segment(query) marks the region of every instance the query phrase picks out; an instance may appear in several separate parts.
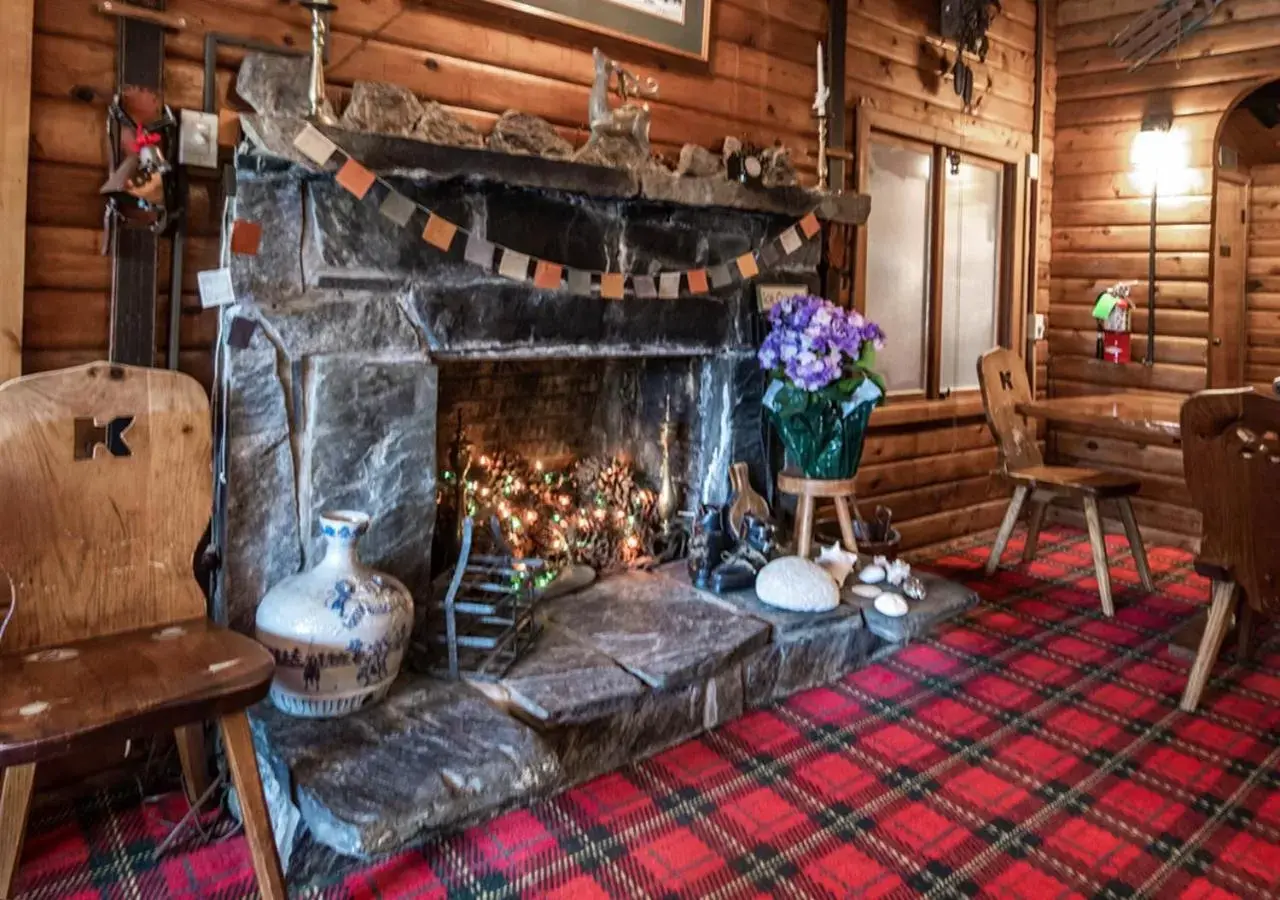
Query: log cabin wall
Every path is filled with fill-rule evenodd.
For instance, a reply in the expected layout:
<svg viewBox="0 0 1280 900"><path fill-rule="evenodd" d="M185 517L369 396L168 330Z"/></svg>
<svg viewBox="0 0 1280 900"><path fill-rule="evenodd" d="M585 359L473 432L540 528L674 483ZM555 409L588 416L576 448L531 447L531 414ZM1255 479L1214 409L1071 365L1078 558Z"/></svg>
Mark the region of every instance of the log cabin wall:
<svg viewBox="0 0 1280 900"><path fill-rule="evenodd" d="M827 32L827 3L822 0L714 0L709 66L685 65L578 32L554 32L488 4L430 5L409 0L366 0L342 4L334 16L328 78L339 94L357 78L395 82L438 102L484 131L508 107L542 115L578 145L584 141L593 43L661 82L661 98L652 104L654 148L673 158L684 141L715 148L729 134L766 146L778 140L791 147L804 179L813 178L815 45ZM36 0L23 370L33 372L103 358L107 348L110 265L100 253L102 204L97 192L105 174L104 109L115 79L115 22L92 11L89 0ZM939 52L924 37L937 32L937 0L848 0L847 99L950 133L1029 151L1032 145L1037 5L1031 0L1007 0L991 31L992 49L986 64L977 66L979 103L973 115L965 113L950 84L939 77ZM877 414L860 485L867 501L893 507L908 546L936 542L998 523L1005 501L988 477L996 453L973 397L922 412L886 409ZM169 0L168 9L189 22L166 41L166 99L174 108L201 106L203 37L210 30L301 48L309 45L308 16L297 6L270 0ZM219 210L213 209L207 184L193 183L181 336L181 366L208 385L214 316L200 310L195 292L195 272L215 265ZM1053 123L1051 18L1046 101L1038 310L1048 307L1049 213ZM226 47L219 52L217 96L221 107L234 106L234 76L241 53ZM162 249L158 342L165 344L168 261ZM1044 346L1037 357L1043 385Z"/></svg>
<svg viewBox="0 0 1280 900"><path fill-rule="evenodd" d="M1223 115L1245 91L1280 72L1280 10L1274 0L1234 0L1221 6L1205 26L1139 70L1131 73L1106 42L1153 5L1149 0L1059 0L1057 22L1058 94L1049 334L1051 393L1061 396L1140 388L1183 396L1206 387L1210 331L1209 293L1212 192L1216 137ZM1132 472L1144 481L1134 505L1139 521L1158 538L1186 543L1199 535L1199 516L1190 508L1178 451L1099 439L1065 428L1055 435L1056 460ZM1148 249L1149 195L1134 184L1130 172L1130 147L1146 111L1163 106L1174 113L1173 127L1185 135L1189 170L1181 196L1160 198L1157 244L1158 308L1158 362L1149 368L1138 362L1145 354ZM1095 332L1089 309L1100 290L1123 279L1134 279L1133 364L1118 366L1094 360Z"/></svg>
<svg viewBox="0 0 1280 900"><path fill-rule="evenodd" d="M1248 344L1246 350L1245 380L1260 390L1271 391L1273 381L1280 377L1280 163L1251 166L1246 295ZM1272 145L1270 158L1280 160L1280 149Z"/></svg>

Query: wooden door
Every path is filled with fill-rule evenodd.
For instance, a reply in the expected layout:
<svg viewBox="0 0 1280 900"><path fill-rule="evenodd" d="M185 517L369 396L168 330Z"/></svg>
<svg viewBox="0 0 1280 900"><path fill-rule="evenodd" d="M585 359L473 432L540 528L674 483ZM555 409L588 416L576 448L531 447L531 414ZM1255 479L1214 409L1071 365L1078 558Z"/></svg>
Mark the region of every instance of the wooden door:
<svg viewBox="0 0 1280 900"><path fill-rule="evenodd" d="M1240 386L1244 383L1245 339L1244 335L1247 235L1248 181L1219 172L1214 216L1213 285L1211 300L1211 330L1208 366L1208 387L1215 388Z"/></svg>

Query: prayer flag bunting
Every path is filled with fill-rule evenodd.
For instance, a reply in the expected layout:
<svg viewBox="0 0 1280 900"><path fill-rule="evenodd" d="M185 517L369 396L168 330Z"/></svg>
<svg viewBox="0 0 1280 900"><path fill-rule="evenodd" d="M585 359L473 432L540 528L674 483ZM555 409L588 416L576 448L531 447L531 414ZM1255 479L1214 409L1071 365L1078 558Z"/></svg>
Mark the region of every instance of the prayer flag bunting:
<svg viewBox="0 0 1280 900"><path fill-rule="evenodd" d="M695 294L703 294L708 292L707 270L703 269L687 271L686 278L690 291Z"/></svg>
<svg viewBox="0 0 1280 900"><path fill-rule="evenodd" d="M820 229L820 224L815 213L810 212L798 223L799 227L806 237L812 238Z"/></svg>
<svg viewBox="0 0 1280 900"><path fill-rule="evenodd" d="M657 295L657 290L655 279L651 276L633 276L632 282L636 297L642 299L656 299Z"/></svg>
<svg viewBox="0 0 1280 900"><path fill-rule="evenodd" d="M667 273L661 273L659 277L659 283L658 294L661 299L678 299L680 292L680 280L681 276L679 272L669 272Z"/></svg>
<svg viewBox="0 0 1280 900"><path fill-rule="evenodd" d="M758 259L759 267L765 269L770 269L777 265L783 254L783 252L776 239L767 242L762 246L758 254Z"/></svg>
<svg viewBox="0 0 1280 900"><path fill-rule="evenodd" d="M423 239L429 244L446 253L450 250L457 231L457 226L434 213L430 213L422 234ZM492 246L489 251L489 257L492 258Z"/></svg>
<svg viewBox="0 0 1280 900"><path fill-rule="evenodd" d="M778 239L778 241L785 253L789 255L795 253L801 246L803 241L794 225L782 232Z"/></svg>
<svg viewBox="0 0 1280 900"><path fill-rule="evenodd" d="M307 123L294 140L294 147L301 153L317 165L321 167L325 166L338 148L333 142L322 133L311 125Z"/></svg>
<svg viewBox="0 0 1280 900"><path fill-rule="evenodd" d="M732 282L732 277L728 265L724 264L717 265L708 267L707 274L713 288L717 288L728 287Z"/></svg>
<svg viewBox="0 0 1280 900"><path fill-rule="evenodd" d="M358 199L363 199L375 182L377 176L354 159L349 158L338 171L336 177L338 184L351 193Z"/></svg>
<svg viewBox="0 0 1280 900"><path fill-rule="evenodd" d="M546 290L554 290L560 288L563 269L559 264L537 259L535 270L534 283L536 287Z"/></svg>
<svg viewBox="0 0 1280 900"><path fill-rule="evenodd" d="M625 291L625 276L620 273L607 273L602 273L600 287L601 296L610 299L623 299Z"/></svg>
<svg viewBox="0 0 1280 900"><path fill-rule="evenodd" d="M417 207L414 202L393 189L389 189L388 193L381 203L379 208L382 215L399 226L406 227Z"/></svg>
<svg viewBox="0 0 1280 900"><path fill-rule="evenodd" d="M507 278L518 281L527 281L530 256L507 248L501 248L501 254L499 264L499 274Z"/></svg>
<svg viewBox="0 0 1280 900"><path fill-rule="evenodd" d="M468 236L464 254L466 261L490 271L493 269L493 258L496 246L474 232L470 232Z"/></svg>
<svg viewBox="0 0 1280 900"><path fill-rule="evenodd" d="M591 294L592 282L591 273L587 271L569 268L567 278L569 291L573 294L581 296L587 296Z"/></svg>
<svg viewBox="0 0 1280 900"><path fill-rule="evenodd" d="M747 253L737 258L736 263L738 269L741 275L744 279L750 279L759 273L759 269L754 253Z"/></svg>

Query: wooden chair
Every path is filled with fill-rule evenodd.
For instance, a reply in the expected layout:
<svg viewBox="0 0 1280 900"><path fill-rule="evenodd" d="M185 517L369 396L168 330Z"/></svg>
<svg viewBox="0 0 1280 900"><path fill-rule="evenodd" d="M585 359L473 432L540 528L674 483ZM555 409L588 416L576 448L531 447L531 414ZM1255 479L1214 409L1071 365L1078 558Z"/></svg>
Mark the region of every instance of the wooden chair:
<svg viewBox="0 0 1280 900"><path fill-rule="evenodd" d="M1181 416L1184 474L1193 503L1202 515L1201 548L1194 567L1212 581L1212 598L1204 632L1180 705L1186 712L1196 709L1237 605L1240 657L1247 657L1253 616L1280 609L1280 400L1247 388L1199 392L1182 405Z"/></svg>
<svg viewBox="0 0 1280 900"><path fill-rule="evenodd" d="M255 641L212 624L192 570L193 554L212 510L210 408L200 384L177 372L96 363L76 368L18 378L0 386L0 492L5 508L0 530L0 623L8 619L0 644L0 898L8 898L19 859L38 761L151 732L174 729L189 793L202 793L206 780L201 721L217 717L262 896L273 899L286 896L244 708L265 696L273 673L272 656Z"/></svg>
<svg viewBox="0 0 1280 900"><path fill-rule="evenodd" d="M994 573L1027 498L1032 502L1023 561L1033 559L1047 504L1058 496L1080 501L1084 509L1103 612L1109 617L1114 615L1107 554L1098 502L1112 499L1118 506L1141 582L1148 591L1154 589L1141 536L1129 498L1140 489L1140 482L1128 476L1086 468L1045 465L1038 444L1016 405L1032 400L1023 362L1012 350L997 348L984 353L978 362L978 373L988 424L999 447L1001 467L997 473L1014 485L1014 493L999 530L986 567L987 575Z"/></svg>

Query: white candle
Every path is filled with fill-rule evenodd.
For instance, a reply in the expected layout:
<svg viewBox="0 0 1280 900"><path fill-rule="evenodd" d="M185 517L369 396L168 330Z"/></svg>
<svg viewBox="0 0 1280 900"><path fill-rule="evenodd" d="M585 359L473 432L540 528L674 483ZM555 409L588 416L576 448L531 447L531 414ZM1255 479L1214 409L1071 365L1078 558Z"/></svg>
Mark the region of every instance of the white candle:
<svg viewBox="0 0 1280 900"><path fill-rule="evenodd" d="M817 44L817 90L815 96L815 107L821 108L824 104L824 97L826 92L825 75L825 69L823 57L823 47L821 41Z"/></svg>

